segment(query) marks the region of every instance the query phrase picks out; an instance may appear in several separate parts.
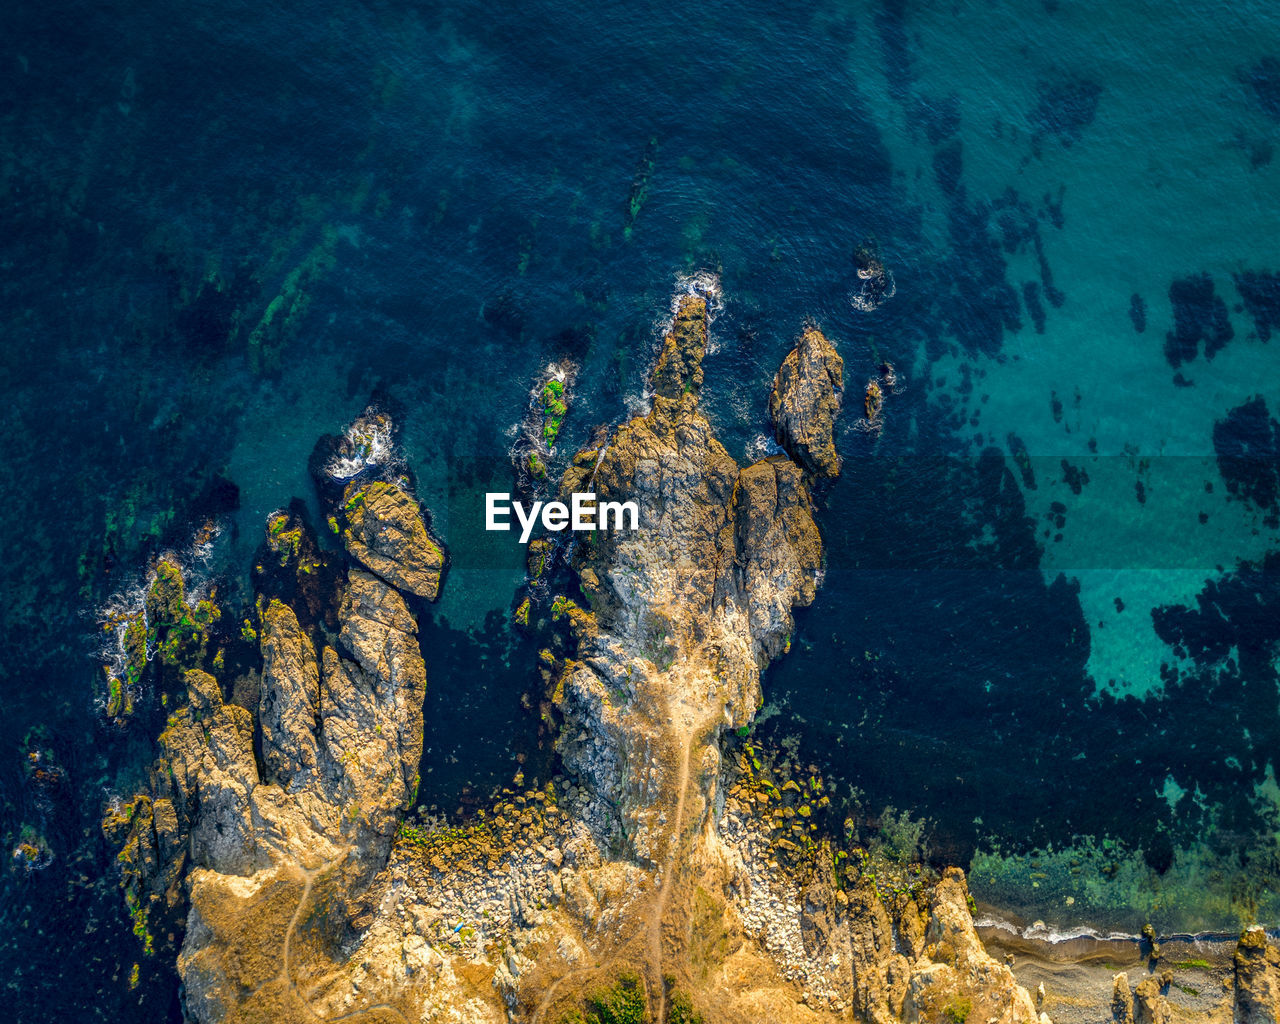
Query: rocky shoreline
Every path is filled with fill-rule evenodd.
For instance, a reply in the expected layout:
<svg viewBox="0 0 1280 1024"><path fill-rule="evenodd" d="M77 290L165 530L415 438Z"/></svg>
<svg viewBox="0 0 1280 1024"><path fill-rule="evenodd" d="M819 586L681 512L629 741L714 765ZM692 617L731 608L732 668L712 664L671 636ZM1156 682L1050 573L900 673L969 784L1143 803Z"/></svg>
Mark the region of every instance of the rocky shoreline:
<svg viewBox="0 0 1280 1024"><path fill-rule="evenodd" d="M221 615L214 602L198 616L173 565L157 570L146 609L120 629L142 653L134 672L165 671L175 702L144 792L109 810L103 822L142 941L177 959L186 1017L194 1021L636 1022L837 1021L1033 1024L1095 1020L1155 1024L1175 1019L1273 1021L1280 1017L1280 956L1259 932L1245 933L1214 1000L1169 995L1181 978L1154 955L1124 966L1101 997L1095 975L1060 988L1040 959L988 930L979 935L963 873L884 861L842 839L820 777L782 773L748 741L766 666L790 649L794 609L816 600L824 561L811 493L841 468L832 433L843 395L843 362L828 338L809 324L779 371L769 405L782 454L739 467L698 408L710 319L705 295L680 295L652 375L652 406L574 456L557 489L639 502L642 527L551 547L543 537L529 544L530 590L515 612L519 627L559 634L539 655L562 773L537 790L507 789L465 825L413 824L431 653L420 648L414 609L438 596L449 561L394 454L394 423L374 410L318 447L313 462L327 527L342 549L323 552L300 509L272 516L255 566L256 606L225 651L208 625ZM112 678L117 712L131 705L135 680L124 668ZM553 394L557 430L566 406L563 386Z"/></svg>

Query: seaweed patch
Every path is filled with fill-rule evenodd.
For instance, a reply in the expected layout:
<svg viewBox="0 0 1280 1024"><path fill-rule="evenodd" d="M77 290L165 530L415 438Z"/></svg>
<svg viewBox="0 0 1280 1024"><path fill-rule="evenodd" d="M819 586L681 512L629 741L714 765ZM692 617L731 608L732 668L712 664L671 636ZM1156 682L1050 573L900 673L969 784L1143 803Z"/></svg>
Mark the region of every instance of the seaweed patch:
<svg viewBox="0 0 1280 1024"><path fill-rule="evenodd" d="M1168 292L1175 319L1174 330L1166 334L1164 353L1171 367L1176 368L1195 359L1203 343L1203 356L1209 360L1234 337L1225 302L1215 293L1213 281L1206 272L1173 281Z"/></svg>

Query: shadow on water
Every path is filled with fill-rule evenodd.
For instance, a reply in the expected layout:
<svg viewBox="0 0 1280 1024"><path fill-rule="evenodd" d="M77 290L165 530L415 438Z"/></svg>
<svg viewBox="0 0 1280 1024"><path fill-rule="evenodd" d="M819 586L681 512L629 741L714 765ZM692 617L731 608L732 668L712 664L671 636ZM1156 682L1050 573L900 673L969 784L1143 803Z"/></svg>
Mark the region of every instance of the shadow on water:
<svg viewBox="0 0 1280 1024"><path fill-rule="evenodd" d="M548 781L555 760L548 739L543 733L537 716L542 686L537 673L537 645L513 631L507 612L491 611L481 629L457 630L434 614L421 617L419 633L429 678L424 709L424 744L418 806L439 811L456 818L487 806L492 794L503 787L532 788ZM523 782L512 782L519 774Z"/></svg>
<svg viewBox="0 0 1280 1024"><path fill-rule="evenodd" d="M1152 614L1156 633L1170 648L1159 689L1142 697L1099 692L1086 671L1090 637L1073 582L1041 573L1033 521L1026 516L1013 464L993 451L975 460L885 459L849 460L820 520L828 546L828 573L813 607L799 615L795 648L770 671L766 696L790 713L770 718L763 730L775 742L798 730L802 750L823 751L834 775L862 791L863 810L872 817L888 804L924 814L934 822L931 850L939 863L968 863L980 840L999 843L1006 852L1064 845L1074 836L1112 837L1137 850L1156 874L1168 870L1179 847L1207 841L1227 862L1272 871L1270 848L1253 846L1249 836L1266 835L1275 809L1258 797L1268 786L1277 739L1280 555L1240 565L1209 580L1193 605L1157 608ZM1197 798L1179 803L1166 788L1170 777Z"/></svg>

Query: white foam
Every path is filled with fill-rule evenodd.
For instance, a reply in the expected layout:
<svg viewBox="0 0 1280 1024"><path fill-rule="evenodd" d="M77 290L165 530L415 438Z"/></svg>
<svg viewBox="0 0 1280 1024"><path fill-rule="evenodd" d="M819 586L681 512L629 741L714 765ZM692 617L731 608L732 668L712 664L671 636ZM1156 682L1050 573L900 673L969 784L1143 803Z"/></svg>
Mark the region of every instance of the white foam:
<svg viewBox="0 0 1280 1024"><path fill-rule="evenodd" d="M344 436L349 455L335 456L326 467L325 471L335 482L351 479L370 466L382 466L392 464L397 458L392 437L392 425L389 418L381 416L367 418L359 417L347 429Z"/></svg>
<svg viewBox="0 0 1280 1024"><path fill-rule="evenodd" d="M709 322L714 321L715 316L723 310L723 294L720 276L712 271L701 270L690 274L677 274L675 280L676 291L671 301L671 314L673 318L678 311L681 299L688 295L699 295L706 301Z"/></svg>
<svg viewBox="0 0 1280 1024"><path fill-rule="evenodd" d="M745 446L745 454L748 461L753 462L778 454L784 454L783 450L777 443L772 434L761 432L752 437Z"/></svg>
<svg viewBox="0 0 1280 1024"><path fill-rule="evenodd" d="M871 312L896 295L896 282L891 272L886 269L883 273L884 284L878 287L873 286L873 282L881 279L876 275L859 271L859 276L864 282L860 290L850 295L850 302L853 308L861 312Z"/></svg>
<svg viewBox="0 0 1280 1024"><path fill-rule="evenodd" d="M1013 934L1025 939L1053 944L1081 939L1089 939L1099 941L1139 941L1140 935L1116 931L1104 932L1088 926L1057 928L1039 920L1030 925L1021 928L1006 920L991 916L975 918L974 925L978 928L993 928Z"/></svg>

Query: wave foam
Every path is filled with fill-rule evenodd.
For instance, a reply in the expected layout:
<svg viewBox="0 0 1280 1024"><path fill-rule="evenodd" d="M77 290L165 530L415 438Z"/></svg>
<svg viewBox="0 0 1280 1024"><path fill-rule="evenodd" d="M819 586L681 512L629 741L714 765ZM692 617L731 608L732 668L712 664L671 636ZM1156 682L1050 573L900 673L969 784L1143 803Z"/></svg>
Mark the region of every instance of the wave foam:
<svg viewBox="0 0 1280 1024"><path fill-rule="evenodd" d="M324 469L333 480L341 482L355 477L368 467L392 465L397 459L393 436L393 427L390 418L380 413L375 415L358 417L345 431L340 453L335 455Z"/></svg>

